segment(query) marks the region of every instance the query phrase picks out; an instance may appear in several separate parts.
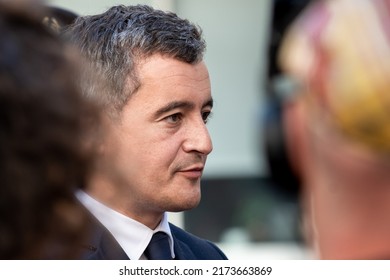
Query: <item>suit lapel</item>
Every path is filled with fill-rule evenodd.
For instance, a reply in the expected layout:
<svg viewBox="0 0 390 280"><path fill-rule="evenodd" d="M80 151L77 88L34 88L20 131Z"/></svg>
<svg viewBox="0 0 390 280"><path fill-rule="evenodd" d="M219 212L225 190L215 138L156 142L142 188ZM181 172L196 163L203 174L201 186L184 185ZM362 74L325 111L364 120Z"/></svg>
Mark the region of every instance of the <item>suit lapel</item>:
<svg viewBox="0 0 390 280"><path fill-rule="evenodd" d="M189 246L180 240L175 237L174 233L172 233L174 242L174 246L175 258L177 260L192 260L196 259L196 257L193 253Z"/></svg>

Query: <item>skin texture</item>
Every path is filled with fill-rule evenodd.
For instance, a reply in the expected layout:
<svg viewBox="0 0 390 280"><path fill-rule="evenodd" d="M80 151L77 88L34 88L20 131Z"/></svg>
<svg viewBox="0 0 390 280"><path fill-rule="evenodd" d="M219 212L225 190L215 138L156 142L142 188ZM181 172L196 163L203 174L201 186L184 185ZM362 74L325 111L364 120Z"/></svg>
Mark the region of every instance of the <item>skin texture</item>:
<svg viewBox="0 0 390 280"><path fill-rule="evenodd" d="M129 98L118 119L106 118L106 137L102 144L100 162L98 169L89 186L89 191L92 196L119 212L132 218L144 224L153 229L158 225L164 211L183 211L197 206L201 197L200 180L207 156L212 150L212 143L206 125L207 120L212 109L211 87L208 72L204 62L191 64L158 55L153 55L138 64L137 70L140 78L140 86L136 93Z"/></svg>

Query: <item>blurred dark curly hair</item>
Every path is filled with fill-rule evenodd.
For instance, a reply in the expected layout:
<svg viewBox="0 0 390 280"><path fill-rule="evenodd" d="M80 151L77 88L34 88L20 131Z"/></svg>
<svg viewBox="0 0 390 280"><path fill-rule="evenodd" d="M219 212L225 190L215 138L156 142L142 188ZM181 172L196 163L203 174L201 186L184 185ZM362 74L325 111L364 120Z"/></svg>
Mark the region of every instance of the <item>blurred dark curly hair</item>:
<svg viewBox="0 0 390 280"><path fill-rule="evenodd" d="M94 153L90 142L86 141L87 134L93 130L91 125L97 120L96 108L81 97L77 82L78 70L72 53L63 42L42 24L44 9L35 4L28 7L10 6L0 1L0 182L0 259L65 259L76 258L78 245L84 231L84 212L73 196L75 188L83 185L92 163Z"/></svg>

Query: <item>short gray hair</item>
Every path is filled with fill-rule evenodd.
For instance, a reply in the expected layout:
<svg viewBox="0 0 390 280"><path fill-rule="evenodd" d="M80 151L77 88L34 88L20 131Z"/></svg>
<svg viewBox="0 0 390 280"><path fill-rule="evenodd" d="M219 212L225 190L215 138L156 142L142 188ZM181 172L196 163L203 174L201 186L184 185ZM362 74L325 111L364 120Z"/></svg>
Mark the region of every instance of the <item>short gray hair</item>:
<svg viewBox="0 0 390 280"><path fill-rule="evenodd" d="M105 80L105 87L97 89L94 79L85 79L83 87L86 95L93 96L109 110L115 113L120 112L127 101L140 85L136 69L137 62L156 54L174 58L187 63L194 64L202 60L206 45L200 28L187 20L179 18L175 13L161 11L145 5L126 6L119 5L111 8L102 14L90 16L79 17L65 32L65 36L78 46L89 62L94 72Z"/></svg>

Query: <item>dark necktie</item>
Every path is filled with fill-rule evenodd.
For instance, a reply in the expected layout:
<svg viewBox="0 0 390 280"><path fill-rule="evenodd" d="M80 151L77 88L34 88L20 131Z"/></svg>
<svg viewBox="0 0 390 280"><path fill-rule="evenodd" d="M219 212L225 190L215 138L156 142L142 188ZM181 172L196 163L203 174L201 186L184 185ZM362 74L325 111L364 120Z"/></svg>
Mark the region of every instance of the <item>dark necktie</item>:
<svg viewBox="0 0 390 280"><path fill-rule="evenodd" d="M163 232L158 232L153 235L153 236L151 240L144 253L146 257L150 260L172 260L169 242L169 238L167 234Z"/></svg>

